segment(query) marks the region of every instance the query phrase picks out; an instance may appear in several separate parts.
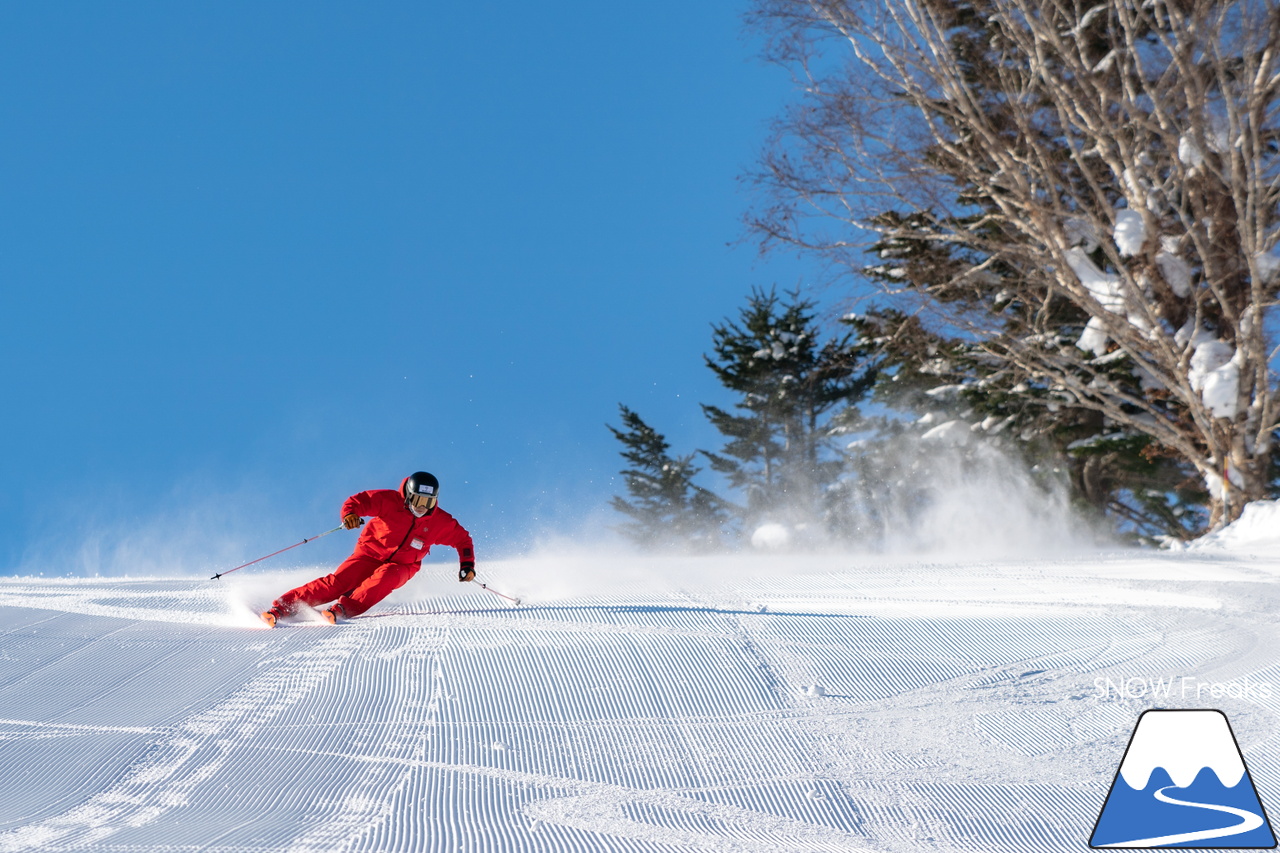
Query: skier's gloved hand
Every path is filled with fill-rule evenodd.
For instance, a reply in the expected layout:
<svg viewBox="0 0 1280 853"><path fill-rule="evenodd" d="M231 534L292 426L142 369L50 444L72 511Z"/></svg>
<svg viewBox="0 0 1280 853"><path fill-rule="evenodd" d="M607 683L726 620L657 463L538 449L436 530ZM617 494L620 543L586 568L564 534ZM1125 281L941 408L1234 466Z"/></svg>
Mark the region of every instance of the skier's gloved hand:
<svg viewBox="0 0 1280 853"><path fill-rule="evenodd" d="M363 523L361 517L354 513L352 513L345 516L342 521L345 528L349 530L359 527Z"/></svg>
<svg viewBox="0 0 1280 853"><path fill-rule="evenodd" d="M459 582L468 582L473 580L475 576L475 563L472 561L465 561L461 563L459 571Z"/></svg>

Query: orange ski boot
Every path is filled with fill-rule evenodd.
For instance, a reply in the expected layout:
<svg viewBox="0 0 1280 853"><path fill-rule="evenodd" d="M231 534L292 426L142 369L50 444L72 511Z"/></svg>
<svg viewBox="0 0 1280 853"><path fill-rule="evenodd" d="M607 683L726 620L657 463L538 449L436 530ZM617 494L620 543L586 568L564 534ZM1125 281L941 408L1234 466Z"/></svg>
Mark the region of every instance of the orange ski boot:
<svg viewBox="0 0 1280 853"><path fill-rule="evenodd" d="M260 617L265 624L271 628L276 627L278 620L287 615L289 611L282 609L274 604L270 609L261 613Z"/></svg>

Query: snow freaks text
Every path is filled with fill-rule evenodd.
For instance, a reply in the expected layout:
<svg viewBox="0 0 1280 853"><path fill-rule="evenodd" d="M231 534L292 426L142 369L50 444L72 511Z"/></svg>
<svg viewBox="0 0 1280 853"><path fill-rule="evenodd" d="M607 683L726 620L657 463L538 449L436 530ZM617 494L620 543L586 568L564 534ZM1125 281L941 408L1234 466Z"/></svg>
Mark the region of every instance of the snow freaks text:
<svg viewBox="0 0 1280 853"><path fill-rule="evenodd" d="M1193 676L1139 677L1124 678L1099 677L1094 679L1095 695L1099 700L1132 699L1218 699L1225 698L1252 700L1266 700L1272 698L1275 692L1271 683L1248 678L1225 682L1207 681Z"/></svg>

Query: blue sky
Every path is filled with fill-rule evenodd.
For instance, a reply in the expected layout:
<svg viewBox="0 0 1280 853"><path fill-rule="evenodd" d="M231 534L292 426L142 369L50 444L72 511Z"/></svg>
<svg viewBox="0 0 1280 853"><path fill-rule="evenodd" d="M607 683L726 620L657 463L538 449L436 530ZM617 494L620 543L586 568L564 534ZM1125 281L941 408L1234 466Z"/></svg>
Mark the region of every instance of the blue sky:
<svg viewBox="0 0 1280 853"><path fill-rule="evenodd" d="M0 5L0 182L0 251L3 430L0 572L198 571L253 557L333 526L340 501L353 490L390 486L420 467L441 477L443 501L476 535L480 556L516 553L553 530L572 530L597 516L618 485L618 445L604 427L626 401L685 451L716 444L697 402L724 402L702 362L713 322L736 312L753 285L791 287L804 279L795 260L759 260L740 223L752 197L738 178L751 169L772 118L793 94L786 73L759 62L738 2L651 2L640 7L567 0L557 3L15 3ZM312 547L308 559L338 559L352 543L336 535Z"/></svg>

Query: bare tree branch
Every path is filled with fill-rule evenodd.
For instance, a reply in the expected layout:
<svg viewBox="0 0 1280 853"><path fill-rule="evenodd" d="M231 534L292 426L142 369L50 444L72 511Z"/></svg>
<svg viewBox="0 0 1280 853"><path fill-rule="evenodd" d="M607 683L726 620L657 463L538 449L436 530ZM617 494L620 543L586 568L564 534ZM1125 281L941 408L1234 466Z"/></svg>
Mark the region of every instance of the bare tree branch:
<svg viewBox="0 0 1280 853"><path fill-rule="evenodd" d="M1008 381L1031 380L1041 404L1078 406L1150 439L1200 473L1212 495L1213 524L1224 523L1269 491L1279 407L1269 328L1280 294L1280 46L1280 7L1264 0L1115 0L1088 5L1054 0L886 0L874 5L847 0L759 0L753 17L774 36L775 59L799 63L807 97L782 120L760 180L774 202L752 221L765 239L807 248L898 299L909 295L937 332L975 342L985 356L1009 367ZM883 263L868 265L865 251L878 246Z"/></svg>

